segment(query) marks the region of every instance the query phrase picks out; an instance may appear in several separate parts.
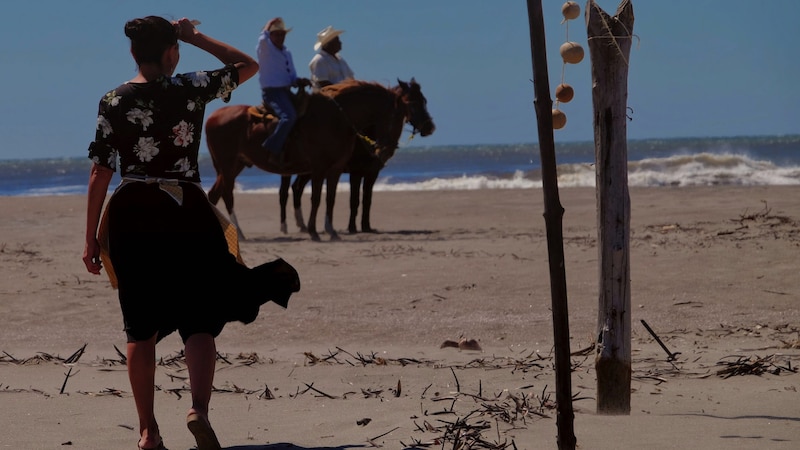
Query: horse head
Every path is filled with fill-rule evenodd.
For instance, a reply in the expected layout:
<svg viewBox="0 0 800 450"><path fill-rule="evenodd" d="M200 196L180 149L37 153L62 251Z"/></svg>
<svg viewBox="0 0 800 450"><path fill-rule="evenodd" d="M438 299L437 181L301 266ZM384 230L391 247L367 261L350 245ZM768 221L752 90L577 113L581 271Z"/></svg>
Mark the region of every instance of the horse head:
<svg viewBox="0 0 800 450"><path fill-rule="evenodd" d="M388 91L393 98L393 104L392 111L386 124L371 131L377 138L373 146L375 150L375 155L384 163L394 155L403 126L407 122L413 126L412 136L418 133L424 137L432 134L435 130L435 125L427 109L427 101L421 90L420 86L413 77L409 83L398 79L398 85Z"/></svg>
<svg viewBox="0 0 800 450"><path fill-rule="evenodd" d="M418 131L422 137L431 135L435 130L435 125L427 109L427 101L421 90L420 86L413 77L409 82L405 82L398 79L400 93L400 97L405 107L406 120L411 124L414 129L414 134Z"/></svg>

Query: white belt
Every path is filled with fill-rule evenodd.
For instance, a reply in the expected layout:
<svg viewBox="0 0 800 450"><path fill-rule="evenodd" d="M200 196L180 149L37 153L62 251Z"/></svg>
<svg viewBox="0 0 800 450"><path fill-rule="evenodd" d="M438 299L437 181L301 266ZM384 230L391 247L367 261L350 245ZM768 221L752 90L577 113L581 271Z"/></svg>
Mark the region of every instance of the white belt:
<svg viewBox="0 0 800 450"><path fill-rule="evenodd" d="M122 179L118 187L116 188L115 193L123 187L131 183L138 182L143 182L149 184L157 183L160 189L172 197L178 205L182 205L183 201L183 189L180 184L182 180L153 177L137 177L125 176ZM196 186L202 190L202 186L200 183L194 182L183 181L185 183L190 183Z"/></svg>

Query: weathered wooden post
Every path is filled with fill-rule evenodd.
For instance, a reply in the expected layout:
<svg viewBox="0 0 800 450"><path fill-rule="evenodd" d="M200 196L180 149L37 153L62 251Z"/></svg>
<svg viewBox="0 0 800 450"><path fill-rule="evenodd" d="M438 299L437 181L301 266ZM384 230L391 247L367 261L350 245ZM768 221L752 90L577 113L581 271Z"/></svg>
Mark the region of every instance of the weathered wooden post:
<svg viewBox="0 0 800 450"><path fill-rule="evenodd" d="M545 34L541 0L528 0L527 4L529 21L535 97L534 101L536 113L542 171L543 189L551 290L551 300L554 331L557 416L557 442L559 450L573 450L577 447L573 428L574 414L572 405L569 330L562 225L563 208L560 203L557 180L552 111L546 53Z"/></svg>
<svg viewBox="0 0 800 450"><path fill-rule="evenodd" d="M603 414L630 414L631 388L631 312L629 251L630 231L630 201L628 183L626 128L627 112L627 80L634 19L633 8L630 0L622 0L612 18L592 0L588 0L585 9L588 45L591 59L592 89L598 220L599 284L598 337L595 365L597 376L597 412Z"/></svg>

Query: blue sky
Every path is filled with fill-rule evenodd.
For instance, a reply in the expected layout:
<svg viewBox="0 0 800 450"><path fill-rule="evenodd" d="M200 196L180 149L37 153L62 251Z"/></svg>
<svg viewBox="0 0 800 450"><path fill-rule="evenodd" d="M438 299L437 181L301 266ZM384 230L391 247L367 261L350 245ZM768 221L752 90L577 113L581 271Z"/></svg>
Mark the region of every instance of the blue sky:
<svg viewBox="0 0 800 450"><path fill-rule="evenodd" d="M434 136L418 138L406 145L457 145L537 142L528 19L525 0L408 0L401 2L374 0L306 1L300 0L172 1L29 0L5 3L0 38L0 80L5 90L0 108L0 159L84 156L93 137L98 100L107 90L135 76L135 68L123 30L125 20L151 14L173 18L188 17L202 20L201 30L254 54L258 32L270 18L281 15L293 30L286 39L299 74L307 76L316 33L327 25L343 29L343 53L358 78L390 85L414 77L420 83L437 126ZM788 134L800 134L800 26L800 1L772 0L760 4L746 0L633 0L636 36L630 58L628 101L634 119L627 124L629 139ZM543 0L551 93L562 78L562 64L557 50L567 37L584 45L587 57L580 64L565 67L564 80L575 88L575 99L560 106L569 119L565 128L555 132L556 142L592 140L591 70L582 0L580 17L562 25L561 0ZM183 45L179 71L216 68L218 61L188 45ZM233 102L253 104L261 101L255 77L234 93ZM612 15L620 2L603 0L596 3ZM222 106L223 102L209 104L208 112Z"/></svg>

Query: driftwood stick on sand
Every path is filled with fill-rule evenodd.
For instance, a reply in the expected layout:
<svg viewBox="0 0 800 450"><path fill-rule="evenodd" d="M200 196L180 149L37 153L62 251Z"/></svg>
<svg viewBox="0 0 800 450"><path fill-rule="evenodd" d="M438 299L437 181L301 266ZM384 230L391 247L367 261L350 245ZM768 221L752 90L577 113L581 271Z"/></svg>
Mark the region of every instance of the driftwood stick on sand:
<svg viewBox="0 0 800 450"><path fill-rule="evenodd" d="M737 356L735 361L721 361L716 364L727 367L717 371L716 374L725 379L735 376L750 375L761 375L764 373L770 373L774 375L778 375L782 372L797 373L797 369L791 367L791 363L787 359L788 365L784 366L779 365L774 362L775 355L769 355L765 357L752 356L754 357Z"/></svg>
<svg viewBox="0 0 800 450"><path fill-rule="evenodd" d="M127 363L127 358L125 354L121 352L117 346L115 345L113 346L122 363L125 364Z"/></svg>
<svg viewBox="0 0 800 450"><path fill-rule="evenodd" d="M330 399L334 399L339 398L326 393L325 393L313 387L313 382L312 384L304 383L305 384L307 388L305 391L301 392L301 394L306 392L309 390L316 392L321 395Z"/></svg>
<svg viewBox="0 0 800 450"><path fill-rule="evenodd" d="M71 376L71 373L73 368L71 366L68 371L65 375L65 378L62 384L59 394L63 394L68 380Z"/></svg>
<svg viewBox="0 0 800 450"><path fill-rule="evenodd" d="M18 363L19 361L19 360L12 356L12 355L5 351L2 352L11 359L13 363Z"/></svg>
<svg viewBox="0 0 800 450"><path fill-rule="evenodd" d="M229 365L232 365L230 361L226 358L227 357L219 352L217 352L216 355L216 357L224 362Z"/></svg>
<svg viewBox="0 0 800 450"><path fill-rule="evenodd" d="M450 367L452 373L454 377L456 385L456 391L460 393L460 384L458 379L452 367Z"/></svg>
<svg viewBox="0 0 800 450"><path fill-rule="evenodd" d="M399 426L398 426L384 433L369 439L367 441L374 446L379 447L381 446L377 444L373 441L387 435L400 428Z"/></svg>
<svg viewBox="0 0 800 450"><path fill-rule="evenodd" d="M63 363L68 364L77 363L77 362L83 354L87 345L86 342L83 346L67 358Z"/></svg>
<svg viewBox="0 0 800 450"><path fill-rule="evenodd" d="M668 355L667 362L673 362L680 353L681 352L674 352L676 353L671 352L657 335L647 323L644 319L641 319L641 322L648 332L653 336L656 341L667 354Z"/></svg>
<svg viewBox="0 0 800 450"><path fill-rule="evenodd" d="M420 396L421 399L424 399L425 397L425 395L428 390L432 385L432 383L425 387L425 388L422 392Z"/></svg>
<svg viewBox="0 0 800 450"><path fill-rule="evenodd" d="M269 400L275 399L274 395L268 387L269 386L265 384L263 392L256 398L261 399L263 398Z"/></svg>

